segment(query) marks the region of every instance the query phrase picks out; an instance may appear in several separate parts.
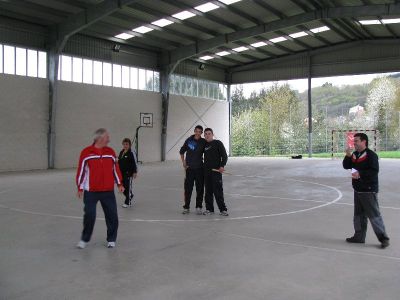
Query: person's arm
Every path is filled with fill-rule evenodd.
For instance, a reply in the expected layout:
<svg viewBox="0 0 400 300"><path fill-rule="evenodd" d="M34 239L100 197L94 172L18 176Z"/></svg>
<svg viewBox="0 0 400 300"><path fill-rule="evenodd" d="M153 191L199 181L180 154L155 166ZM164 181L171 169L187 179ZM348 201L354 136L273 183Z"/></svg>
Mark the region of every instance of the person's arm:
<svg viewBox="0 0 400 300"><path fill-rule="evenodd" d="M82 197L83 191L81 185L85 176L85 160L84 162L85 154L83 150L80 155L78 166L76 174L76 184L78 191L77 195L80 199Z"/></svg>
<svg viewBox="0 0 400 300"><path fill-rule="evenodd" d="M376 175L379 173L379 164L378 157L375 153L371 152L369 152L368 155L368 169L359 171L360 178L363 179L364 177L368 177Z"/></svg>
<svg viewBox="0 0 400 300"><path fill-rule="evenodd" d="M343 168L346 169L351 169L352 167L352 153L351 149L347 148L349 149L346 149L346 155L343 160Z"/></svg>
<svg viewBox="0 0 400 300"><path fill-rule="evenodd" d="M123 192L124 190L124 188L122 182L122 175L119 167L119 163L117 161L116 155L114 151L112 155L114 156L115 160L113 167L114 178L120 192Z"/></svg>
<svg viewBox="0 0 400 300"><path fill-rule="evenodd" d="M182 163L182 164L185 170L187 167L187 166L185 158L185 153L187 152L188 148L187 144L187 140L185 140L185 141L179 152Z"/></svg>
<svg viewBox="0 0 400 300"><path fill-rule="evenodd" d="M220 172L221 170L223 172L228 160L228 156L225 148L223 143L220 140L219 145L219 152L221 156L221 163ZM222 170L221 169L222 167Z"/></svg>
<svg viewBox="0 0 400 300"><path fill-rule="evenodd" d="M137 161L136 154L134 150L131 150L132 166L132 173L134 174L132 174L135 179L137 176L138 170L138 166Z"/></svg>

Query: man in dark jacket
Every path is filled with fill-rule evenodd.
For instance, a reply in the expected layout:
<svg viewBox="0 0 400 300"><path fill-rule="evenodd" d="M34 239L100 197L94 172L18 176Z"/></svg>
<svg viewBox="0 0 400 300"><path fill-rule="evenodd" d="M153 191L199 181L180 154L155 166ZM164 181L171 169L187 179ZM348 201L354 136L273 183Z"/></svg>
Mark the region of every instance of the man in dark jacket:
<svg viewBox="0 0 400 300"><path fill-rule="evenodd" d="M203 215L209 215L214 214L214 210L213 197L215 197L217 205L220 211L220 215L224 216L228 216L227 209L224 200L223 188L222 173L224 172L224 168L227 162L228 158L225 148L222 142L219 140L214 139L213 129L209 128L205 128L204 135L207 142L204 151L204 168L205 190L205 196L206 210Z"/></svg>
<svg viewBox="0 0 400 300"><path fill-rule="evenodd" d="M133 191L133 179L136 179L137 175L137 161L136 156L134 152L131 148L131 140L128 138L124 138L122 142L123 148L120 152L118 157L118 161L119 167L121 171L123 179L123 185L125 189L124 192L125 197L125 201L122 207L127 208L132 206L132 200L134 196Z"/></svg>
<svg viewBox="0 0 400 300"><path fill-rule="evenodd" d="M180 150L180 154L184 170L185 170L184 195L184 199L183 214L188 214L190 211L190 204L194 183L196 184L196 214L202 214L202 207L204 191L203 157L203 154L206 141L201 136L203 132L203 126L197 125L194 130L194 134L187 139Z"/></svg>
<svg viewBox="0 0 400 300"><path fill-rule="evenodd" d="M354 191L354 219L353 219L355 234L351 237L345 240L350 243L365 243L368 219L370 220L373 229L378 239L381 243L381 247L385 248L389 246L389 238L386 233L384 223L379 208L377 195L379 190L378 177L379 167L378 156L374 152L368 148L368 136L363 133L358 133L354 135L354 143L355 151L353 152L349 149L346 150L346 155L343 161L343 168L352 170L352 183Z"/></svg>

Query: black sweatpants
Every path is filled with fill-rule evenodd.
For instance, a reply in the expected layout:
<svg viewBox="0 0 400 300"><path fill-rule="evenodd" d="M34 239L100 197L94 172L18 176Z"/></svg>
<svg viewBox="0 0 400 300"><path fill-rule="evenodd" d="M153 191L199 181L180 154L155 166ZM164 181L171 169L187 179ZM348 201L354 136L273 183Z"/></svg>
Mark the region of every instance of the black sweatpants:
<svg viewBox="0 0 400 300"><path fill-rule="evenodd" d="M211 170L204 170L205 192L205 198L206 210L211 211L209 212L214 212L214 196L220 212L227 210L224 200L223 187L222 174L218 172L215 172Z"/></svg>
<svg viewBox="0 0 400 300"><path fill-rule="evenodd" d="M89 242L91 238L93 231L96 219L96 210L97 202L100 201L102 207L104 212L106 222L107 230L107 242L115 242L117 237L118 226L119 224L117 210L116 200L115 196L114 191L104 192L92 192L84 191L84 210L83 229L82 233L81 240L85 242Z"/></svg>
<svg viewBox="0 0 400 300"><path fill-rule="evenodd" d="M124 191L123 193L125 197L125 204L130 206L131 204L132 206L132 200L134 196L133 191L133 178L131 177L123 177L123 181Z"/></svg>
<svg viewBox="0 0 400 300"><path fill-rule="evenodd" d="M195 169L187 168L186 173L184 185L184 209L189 209L190 207L191 198L194 184L196 185L196 208L202 208L203 199L204 195L204 173L203 168L199 168Z"/></svg>
<svg viewBox="0 0 400 300"><path fill-rule="evenodd" d="M379 241L381 241L388 238L382 216L381 216L378 202L377 193L367 192L356 192L355 190L354 195L354 220L353 220L355 232L355 237L360 240L364 241L366 236L368 220L369 219L371 223L373 229Z"/></svg>

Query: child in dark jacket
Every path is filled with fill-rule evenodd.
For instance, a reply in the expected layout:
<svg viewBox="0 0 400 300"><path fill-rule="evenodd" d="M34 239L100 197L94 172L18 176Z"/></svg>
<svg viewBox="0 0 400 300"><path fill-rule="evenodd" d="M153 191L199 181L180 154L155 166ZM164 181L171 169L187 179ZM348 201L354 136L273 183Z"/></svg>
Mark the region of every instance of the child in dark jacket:
<svg viewBox="0 0 400 300"><path fill-rule="evenodd" d="M137 176L137 161L135 152L131 148L131 140L128 138L124 138L122 142L123 148L120 152L118 157L118 161L119 167L121 171L123 179L123 185L125 189L124 193L125 197L125 201L122 207L126 208L132 206L132 200L134 195L133 192L133 181Z"/></svg>

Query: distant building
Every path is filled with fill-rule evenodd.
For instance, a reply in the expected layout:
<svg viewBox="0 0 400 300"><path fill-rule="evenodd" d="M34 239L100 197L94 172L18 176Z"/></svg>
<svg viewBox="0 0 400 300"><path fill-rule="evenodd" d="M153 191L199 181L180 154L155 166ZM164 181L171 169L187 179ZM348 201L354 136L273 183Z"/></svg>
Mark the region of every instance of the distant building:
<svg viewBox="0 0 400 300"><path fill-rule="evenodd" d="M349 117L354 119L355 118L363 115L365 111L364 107L360 105L356 105L356 106L350 108L349 111Z"/></svg>

